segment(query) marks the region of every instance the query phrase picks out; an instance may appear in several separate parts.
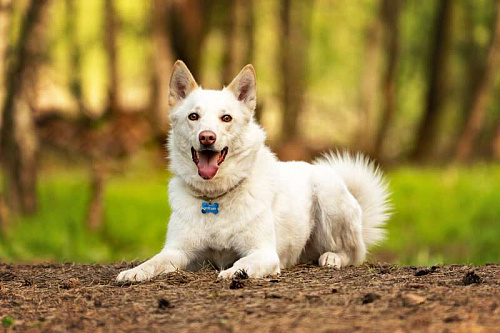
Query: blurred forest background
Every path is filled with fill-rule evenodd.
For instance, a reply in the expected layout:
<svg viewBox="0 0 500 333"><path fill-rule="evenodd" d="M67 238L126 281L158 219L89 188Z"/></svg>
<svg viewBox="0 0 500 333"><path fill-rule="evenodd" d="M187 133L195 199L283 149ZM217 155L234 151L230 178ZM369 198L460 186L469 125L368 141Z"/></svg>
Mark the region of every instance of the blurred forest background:
<svg viewBox="0 0 500 333"><path fill-rule="evenodd" d="M183 59L204 88L221 89L249 62L256 67L258 79L258 108L255 116L269 134L268 143L282 159L312 159L327 149L361 150L379 161L390 178L395 214L389 224L389 239L371 254L371 259L407 264L500 262L500 0L149 0L0 0L0 93L1 129L0 260L15 262L60 261L98 262L145 259L161 249L168 221L166 152L164 146L168 126L167 92L170 69L176 59Z"/></svg>

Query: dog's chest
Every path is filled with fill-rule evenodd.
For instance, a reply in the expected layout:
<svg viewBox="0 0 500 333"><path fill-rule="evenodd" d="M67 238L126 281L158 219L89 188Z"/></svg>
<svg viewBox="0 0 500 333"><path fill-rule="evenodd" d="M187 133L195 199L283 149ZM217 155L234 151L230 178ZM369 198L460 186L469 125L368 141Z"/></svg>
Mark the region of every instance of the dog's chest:
<svg viewBox="0 0 500 333"><path fill-rule="evenodd" d="M250 243L248 239L249 232L254 226L242 218L241 214L234 214L235 210L228 210L223 206L219 215L207 214L203 217L202 223L203 227L202 240L202 247L199 253L199 257L209 261L220 269L230 267L235 261L239 259L242 251L248 250L244 244Z"/></svg>

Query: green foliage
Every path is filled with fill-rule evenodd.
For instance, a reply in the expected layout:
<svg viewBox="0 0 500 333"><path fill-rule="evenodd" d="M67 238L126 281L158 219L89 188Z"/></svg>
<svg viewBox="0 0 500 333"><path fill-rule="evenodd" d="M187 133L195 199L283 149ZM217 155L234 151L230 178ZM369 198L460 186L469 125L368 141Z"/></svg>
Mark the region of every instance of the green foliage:
<svg viewBox="0 0 500 333"><path fill-rule="evenodd" d="M128 172L111 178L106 185L104 225L100 231L91 234L85 227L85 210L89 197L88 177L83 171L46 172L42 175L39 188L40 200L40 211L34 216L25 218L12 224L4 238L0 239L0 259L10 261L51 261L102 262L145 259L159 251L164 241L169 212L167 193L168 172L159 170L149 170L139 165L141 171ZM389 239L374 252L375 258L403 264L468 263L481 264L500 261L500 229L498 225L500 217L500 165L492 166L480 165L469 168L455 167L444 169L419 169L412 167L399 168L389 173L393 193L394 215L388 225Z"/></svg>

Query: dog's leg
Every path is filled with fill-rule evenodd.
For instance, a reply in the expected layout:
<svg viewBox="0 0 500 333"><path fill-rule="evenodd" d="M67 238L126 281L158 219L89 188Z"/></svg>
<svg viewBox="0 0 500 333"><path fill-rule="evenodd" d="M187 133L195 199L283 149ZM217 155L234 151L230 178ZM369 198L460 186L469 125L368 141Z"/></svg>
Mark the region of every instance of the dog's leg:
<svg viewBox="0 0 500 333"><path fill-rule="evenodd" d="M247 223L245 232L240 233L238 243L240 247L235 249L237 252L242 254L242 257L233 264L233 266L220 272L218 279L228 279L233 277L235 273L241 270L245 271L250 278L261 278L269 275L278 274L280 271L280 260L276 248L276 236L274 226L273 214L271 210L265 210L253 220Z"/></svg>
<svg viewBox="0 0 500 333"><path fill-rule="evenodd" d="M157 255L136 267L125 271L120 272L116 279L117 282L136 282L149 280L160 274L176 271L178 269L184 269L187 265L189 261L186 253L182 250L164 249Z"/></svg>
<svg viewBox="0 0 500 333"><path fill-rule="evenodd" d="M235 262L231 268L221 271L218 276L218 280L223 279L230 279L239 271L244 271L252 278L261 278L269 275L280 274L280 264L278 255L275 250L269 249L259 250L253 251L248 255Z"/></svg>
<svg viewBox="0 0 500 333"><path fill-rule="evenodd" d="M316 204L315 218L316 220L316 229L313 236L314 247L320 255L318 260L320 266L329 266L337 269L348 265L361 263L364 259L366 254L366 248L362 234L362 214L361 207L345 186L340 180L330 178L329 181L319 181L315 184Z"/></svg>

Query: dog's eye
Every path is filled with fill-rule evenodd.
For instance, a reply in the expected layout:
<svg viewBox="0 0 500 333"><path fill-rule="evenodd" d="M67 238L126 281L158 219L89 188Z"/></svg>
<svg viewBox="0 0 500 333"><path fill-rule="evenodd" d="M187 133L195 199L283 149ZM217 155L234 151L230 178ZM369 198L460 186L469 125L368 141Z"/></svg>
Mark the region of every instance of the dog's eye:
<svg viewBox="0 0 500 333"><path fill-rule="evenodd" d="M192 121L195 121L199 119L199 115L196 113L191 113L190 115L189 113L188 119Z"/></svg>
<svg viewBox="0 0 500 333"><path fill-rule="evenodd" d="M233 118L229 115L225 115L221 117L221 120L224 122L230 122L232 119Z"/></svg>

